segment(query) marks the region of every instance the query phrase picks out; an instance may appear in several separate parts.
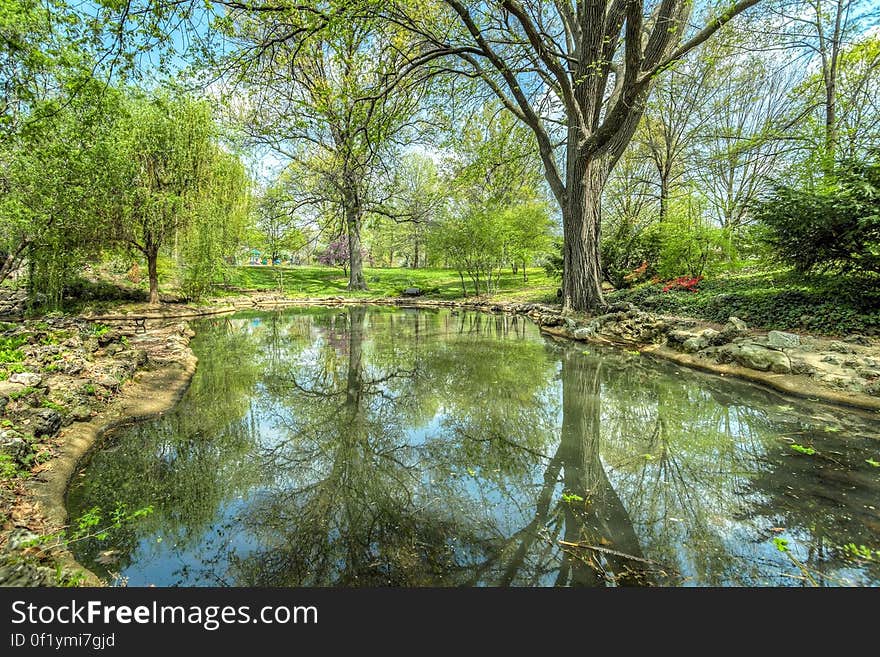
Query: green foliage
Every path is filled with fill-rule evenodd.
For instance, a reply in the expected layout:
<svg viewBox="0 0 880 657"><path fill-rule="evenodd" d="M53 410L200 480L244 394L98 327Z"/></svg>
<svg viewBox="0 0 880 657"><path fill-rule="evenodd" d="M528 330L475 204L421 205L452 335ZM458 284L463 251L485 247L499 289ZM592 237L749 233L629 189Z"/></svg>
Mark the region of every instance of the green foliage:
<svg viewBox="0 0 880 657"><path fill-rule="evenodd" d="M645 309L668 314L694 317L722 323L732 314L754 326L772 329L802 329L821 334L842 335L854 332L880 332L880 288L875 277L844 279L831 274L801 275L789 270L765 270L757 269L708 277L702 281L696 293L671 291L663 294L663 283L645 283L628 290L620 290L607 296L609 301L629 301Z"/></svg>
<svg viewBox="0 0 880 657"><path fill-rule="evenodd" d="M880 550L873 549L863 544L857 545L851 542L844 545L839 548L845 558L856 561L865 562L872 562L876 560L880 560Z"/></svg>
<svg viewBox="0 0 880 657"><path fill-rule="evenodd" d="M208 174L194 215L183 236L183 244L180 252L181 288L190 298L198 300L210 294L213 283L227 278L227 255L234 253L243 236L249 217L249 192L250 180L238 157L217 149L212 156Z"/></svg>
<svg viewBox="0 0 880 657"><path fill-rule="evenodd" d="M430 237L432 250L441 254L461 274L462 290L466 295L464 276L466 273L473 283L475 294L491 293L497 285L496 271L504 264L503 235L504 229L501 214L486 209L480 210L475 208L463 216L447 219L434 228Z"/></svg>
<svg viewBox="0 0 880 657"><path fill-rule="evenodd" d="M124 504L118 503L108 517L100 506L94 506L85 511L72 522L73 529L54 534L39 536L30 541L28 545L42 545L51 548L62 547L69 547L71 543L92 539L103 541L110 537L112 532L120 530L153 513L155 509L151 504L129 512Z"/></svg>
<svg viewBox="0 0 880 657"><path fill-rule="evenodd" d="M15 363L20 363L23 359L23 352L18 348L27 343L27 338L24 336L14 336L8 337L0 336L0 364Z"/></svg>
<svg viewBox="0 0 880 657"><path fill-rule="evenodd" d="M670 201L669 214L664 222L653 223L639 235L637 252L640 258L648 262L648 271L665 280L684 275L697 276L721 269L732 258L730 235L727 231L707 223L706 219L692 208L689 197L679 202Z"/></svg>
<svg viewBox="0 0 880 657"><path fill-rule="evenodd" d="M778 258L802 272L835 270L845 273L867 273L880 274L880 160L875 153L873 160L862 162L848 162L838 167L834 174L813 189L786 185L777 185L772 194L753 207L754 216L766 229L764 239L774 250Z"/></svg>
<svg viewBox="0 0 880 657"><path fill-rule="evenodd" d="M564 269L564 259L563 252L564 244L561 239L552 240L552 246L543 257L543 267L546 275L554 279L561 279Z"/></svg>
<svg viewBox="0 0 880 657"><path fill-rule="evenodd" d="M37 388L27 386L17 390L10 392L8 396L10 400L15 401L29 396L39 391Z"/></svg>
<svg viewBox="0 0 880 657"><path fill-rule="evenodd" d="M504 231L503 246L505 259L508 264L521 266L525 277L526 267L548 251L551 246L551 235L552 225L547 204L540 201L534 200L515 205L503 212L501 219Z"/></svg>
<svg viewBox="0 0 880 657"><path fill-rule="evenodd" d="M428 239L429 249L458 271L461 277L462 289L466 293L465 274L471 281L476 294L492 293L497 286L499 271L504 266L524 270L550 248L552 224L546 202L542 198L538 160L531 146L532 136L507 113L498 114L498 108L488 103L479 109L482 122L469 123L457 137L456 148L459 159L454 165L449 179L450 203L443 217L432 226Z"/></svg>
<svg viewBox="0 0 880 657"><path fill-rule="evenodd" d="M81 84L73 98L53 97L35 104L31 111L32 118L39 115L41 120L28 123L0 146L0 156L4 161L3 194L0 198L0 253L12 255L13 261L27 261L31 304L47 308L58 308L62 304L66 283L87 257L94 255L107 238L102 226L102 216L105 210L104 177L108 169L106 156L110 146L116 95L96 81ZM10 273L10 269L0 270L0 280Z"/></svg>
<svg viewBox="0 0 880 657"><path fill-rule="evenodd" d="M813 447L805 446L796 443L792 443L790 446L791 449L796 452L803 455L812 456L816 454L817 452Z"/></svg>
<svg viewBox="0 0 880 657"><path fill-rule="evenodd" d="M21 469L12 457L5 453L0 453L0 481L4 481L19 476L21 473Z"/></svg>

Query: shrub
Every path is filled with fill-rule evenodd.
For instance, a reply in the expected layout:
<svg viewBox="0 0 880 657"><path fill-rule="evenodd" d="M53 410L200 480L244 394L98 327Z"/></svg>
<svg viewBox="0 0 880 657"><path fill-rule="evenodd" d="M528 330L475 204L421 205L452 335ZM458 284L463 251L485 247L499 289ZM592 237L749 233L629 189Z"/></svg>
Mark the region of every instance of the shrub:
<svg viewBox="0 0 880 657"><path fill-rule="evenodd" d="M799 272L838 270L845 273L880 273L880 162L876 154L873 162L847 162L838 167L833 175L814 190L785 185L777 185L771 194L754 205L752 209L754 215L764 229L763 239L771 246L778 260L793 265Z"/></svg>

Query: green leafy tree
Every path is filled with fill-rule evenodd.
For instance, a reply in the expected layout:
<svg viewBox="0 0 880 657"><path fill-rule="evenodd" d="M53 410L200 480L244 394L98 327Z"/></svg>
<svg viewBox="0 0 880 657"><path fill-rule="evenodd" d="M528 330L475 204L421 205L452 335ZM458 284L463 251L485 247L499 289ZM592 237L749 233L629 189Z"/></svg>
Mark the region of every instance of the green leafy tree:
<svg viewBox="0 0 880 657"><path fill-rule="evenodd" d="M506 235L504 246L506 259L515 272L520 266L522 270L523 282L528 282L527 267L534 262L537 257L549 251L551 247L553 223L550 218L547 205L539 201L533 201L514 206L504 212L502 218Z"/></svg>
<svg viewBox="0 0 880 657"><path fill-rule="evenodd" d="M32 301L55 308L61 305L65 287L86 256L96 254L107 242L104 226L104 212L109 193L107 173L113 147L113 125L118 112L118 94L96 82L80 90L76 96L40 102L34 105L33 113L44 118L33 122L5 141L0 155L6 165L0 177L4 192L0 198L0 283L26 261Z"/></svg>
<svg viewBox="0 0 880 657"><path fill-rule="evenodd" d="M345 235L347 240L349 290L367 289L363 268L363 233L366 214L381 207L378 179L386 174L387 162L397 147L406 140L425 86L416 81L385 89L385 81L412 56L406 35L393 25L362 16L360 3L349 8L333 2L312 7L292 7L262 12L242 8L231 12L222 26L233 46L225 64L232 69L237 88L248 98L248 108L241 113L241 123L253 142L269 147L289 164L291 185L287 186L293 206L310 209L329 236ZM285 35L278 35L281 24Z"/></svg>
<svg viewBox="0 0 880 657"><path fill-rule="evenodd" d="M608 176L632 138L643 113L645 101L658 75L703 43L738 14L756 4L758 0L745 0L724 6L720 13L711 13L702 28L691 28L694 3L678 0L657 3L635 2L594 3L568 0L548 4L505 0L497 6L475 1L445 0L434 3L389 2L388 14L400 24L406 24L422 41L421 62L438 62L437 67L480 80L505 108L533 132L548 184L560 208L563 220L564 250L563 303L566 308L586 310L602 305L600 244L601 198Z"/></svg>
<svg viewBox="0 0 880 657"><path fill-rule="evenodd" d="M149 285L149 303L159 304L158 260L160 252L175 236L186 231L199 217L206 193L212 181L212 166L216 161L215 129L208 104L185 97L171 98L165 94L152 97L136 96L127 101L126 114L118 123L116 161L118 193L112 219L114 238L143 255L147 262Z"/></svg>
<svg viewBox="0 0 880 657"><path fill-rule="evenodd" d="M880 161L875 153L873 160L858 162L847 162L837 168L833 176L813 189L783 185L778 185L772 193L753 206L754 217L765 227L764 237L779 259L792 265L800 272L835 269L845 272L880 274Z"/></svg>
<svg viewBox="0 0 880 657"><path fill-rule="evenodd" d="M243 242L251 218L250 179L243 165L236 155L215 146L206 181L192 218L183 234L179 262L183 290L192 298L197 299L207 296L213 283L225 277L231 253L235 253Z"/></svg>

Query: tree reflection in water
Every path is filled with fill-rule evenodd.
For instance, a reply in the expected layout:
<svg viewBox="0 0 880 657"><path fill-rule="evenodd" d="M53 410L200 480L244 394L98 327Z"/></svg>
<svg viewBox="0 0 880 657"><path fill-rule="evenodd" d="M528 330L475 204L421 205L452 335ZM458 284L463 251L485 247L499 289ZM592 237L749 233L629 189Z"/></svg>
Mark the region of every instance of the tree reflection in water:
<svg viewBox="0 0 880 657"><path fill-rule="evenodd" d="M354 307L246 315L201 324L195 346L201 362L192 387L174 414L118 433L113 448L98 452L70 493L71 511L154 504L157 513L105 542L85 541L76 547L78 557L101 572L119 572L133 584L336 585L493 585L796 584L808 581L792 554L826 584L880 582L876 562L854 559L843 548L849 541L880 548L876 501L880 480L865 459L876 458L877 423L853 414L788 402L756 388L690 372L618 351L559 345L542 337L531 322L510 316ZM816 444L818 458L798 455L788 447L793 441ZM773 538L789 540L790 554L775 549ZM111 566L99 560L109 550L120 555Z"/></svg>

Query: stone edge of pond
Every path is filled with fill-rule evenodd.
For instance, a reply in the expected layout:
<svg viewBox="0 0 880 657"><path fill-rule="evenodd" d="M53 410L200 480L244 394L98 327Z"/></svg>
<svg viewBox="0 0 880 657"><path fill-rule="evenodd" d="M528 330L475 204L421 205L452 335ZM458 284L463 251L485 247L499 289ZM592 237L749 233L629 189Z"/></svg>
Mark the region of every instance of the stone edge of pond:
<svg viewBox="0 0 880 657"><path fill-rule="evenodd" d="M725 377L736 378L771 389L776 392L811 400L830 403L840 406L846 406L859 411L880 411L880 399L864 394L832 390L815 384L799 375L779 374L754 370L733 364L721 364L705 360L696 356L681 353L663 345L634 343L592 339L584 340L574 338L565 330L543 327L542 331L552 336L578 342L588 342L621 348L628 348L636 350L645 355L655 357L697 370Z"/></svg>
<svg viewBox="0 0 880 657"><path fill-rule="evenodd" d="M129 386L101 412L90 421L74 423L65 432L64 441L58 453L49 463L49 467L41 474L41 478L28 483L28 492L48 521L60 528L68 523L67 491L78 466L94 449L99 448L105 434L116 427L162 415L173 408L188 388L196 370L197 359L191 351L185 356L158 369L141 371ZM107 584L92 571L76 560L67 547L54 554L54 561L61 566L82 572L86 586L102 586Z"/></svg>

